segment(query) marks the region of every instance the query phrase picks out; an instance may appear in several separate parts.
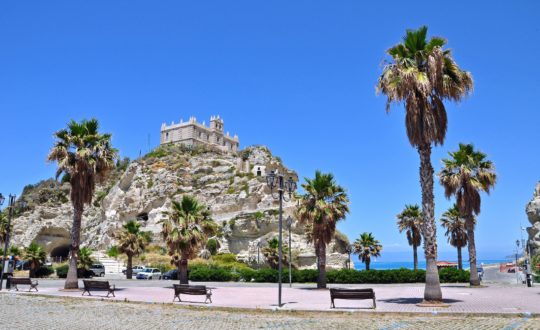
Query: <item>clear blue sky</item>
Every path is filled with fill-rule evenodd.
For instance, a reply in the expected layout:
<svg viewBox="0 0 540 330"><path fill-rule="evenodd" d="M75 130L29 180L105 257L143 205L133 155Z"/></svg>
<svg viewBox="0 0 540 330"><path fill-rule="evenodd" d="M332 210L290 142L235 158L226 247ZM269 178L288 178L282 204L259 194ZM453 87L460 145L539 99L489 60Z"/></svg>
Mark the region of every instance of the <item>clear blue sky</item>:
<svg viewBox="0 0 540 330"><path fill-rule="evenodd" d="M69 119L99 118L103 131L113 132L113 142L124 156L135 157L148 149L148 134L153 147L158 143L160 124L194 115L202 121L217 113L225 119L225 129L238 134L242 145L265 144L302 176L312 176L316 168L334 173L339 183L347 188L352 202L350 216L338 227L352 239L369 230L384 244L386 254L411 251L395 226L395 216L406 203L419 203L418 156L405 136L403 108L395 106L390 114L384 112L385 97L376 97L374 88L387 47L399 42L406 29L429 25L429 34L446 37L458 63L474 75L475 93L459 105L448 104L449 128L445 146L433 150L434 169L440 169L440 159L461 142L472 142L495 162L500 179L491 196L484 196L476 234L480 258L496 258L510 254L520 233L518 224L527 222L524 209L540 176L539 129L540 67L537 63L540 50L540 5L534 1L458 1L439 6L433 1L386 2L332 1L129 1L5 1L0 4L0 139L3 145L0 166L0 193L20 193L23 186L54 175L54 166L44 162L55 130L63 128ZM451 204L436 183L436 218ZM455 255L439 228L439 245L444 257Z"/></svg>

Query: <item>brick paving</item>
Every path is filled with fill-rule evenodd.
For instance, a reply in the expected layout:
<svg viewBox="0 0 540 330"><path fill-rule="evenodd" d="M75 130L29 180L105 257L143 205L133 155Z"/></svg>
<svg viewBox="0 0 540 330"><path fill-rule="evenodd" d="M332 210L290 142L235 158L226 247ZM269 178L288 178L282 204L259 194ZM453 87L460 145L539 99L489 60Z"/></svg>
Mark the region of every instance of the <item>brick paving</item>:
<svg viewBox="0 0 540 330"><path fill-rule="evenodd" d="M540 319L527 316L519 316L515 314L494 316L434 315L421 315L413 316L405 314L379 313L320 312L241 310L234 311L167 304L152 304L130 303L85 299L9 293L0 293L0 329L98 329L102 330L113 329L292 329L386 329L390 330L403 329L540 329Z"/></svg>

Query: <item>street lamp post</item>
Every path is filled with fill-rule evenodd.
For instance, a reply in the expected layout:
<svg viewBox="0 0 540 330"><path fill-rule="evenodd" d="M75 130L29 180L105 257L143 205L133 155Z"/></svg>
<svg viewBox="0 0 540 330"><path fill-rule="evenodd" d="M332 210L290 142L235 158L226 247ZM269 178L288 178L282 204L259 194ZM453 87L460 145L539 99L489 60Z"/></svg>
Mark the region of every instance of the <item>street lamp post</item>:
<svg viewBox="0 0 540 330"><path fill-rule="evenodd" d="M0 273L0 291L2 290L4 274L6 273L6 270L9 265L9 261L6 260L7 256L7 252L9 244L11 228L11 221L13 213L13 208L15 201L16 195L9 195L8 205L9 209L8 214L8 220L6 229L6 233L4 245L4 250L2 262L2 267ZM0 205L4 203L5 198L1 195L0 201L1 201Z"/></svg>
<svg viewBox="0 0 540 330"><path fill-rule="evenodd" d="M289 233L289 244L288 249L289 247L289 283L291 288L292 286L292 268L291 264L292 260L292 249L291 244L292 246L291 233L292 223L293 219L289 216L288 215L287 221L287 225Z"/></svg>
<svg viewBox="0 0 540 330"><path fill-rule="evenodd" d="M346 248L346 252L348 255L348 260L347 264L349 271L351 268L351 257L352 249L352 245L348 245Z"/></svg>
<svg viewBox="0 0 540 330"><path fill-rule="evenodd" d="M518 261L518 257L520 241L519 239L517 240L516 241L516 247L515 264L515 268L517 284L519 284L519 272Z"/></svg>
<svg viewBox="0 0 540 330"><path fill-rule="evenodd" d="M278 244L279 242L278 267L278 306L281 307L282 305L281 301L282 295L282 236L283 214L283 200L289 201L292 196L292 192L296 190L296 184L291 176L285 181L283 174L277 174L272 170L266 177L268 186L270 187L271 194L274 199L279 199L279 236ZM276 197L272 194L275 187L278 191L278 196ZM286 190L290 198L287 199L284 194Z"/></svg>

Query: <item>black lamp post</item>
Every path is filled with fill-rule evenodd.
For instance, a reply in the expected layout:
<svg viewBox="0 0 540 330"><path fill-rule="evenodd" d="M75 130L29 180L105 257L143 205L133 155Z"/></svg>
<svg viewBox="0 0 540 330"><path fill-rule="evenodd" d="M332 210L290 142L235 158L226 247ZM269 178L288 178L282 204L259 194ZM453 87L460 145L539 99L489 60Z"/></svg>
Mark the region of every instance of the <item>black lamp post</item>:
<svg viewBox="0 0 540 330"><path fill-rule="evenodd" d="M2 290L4 274L6 273L6 268L9 267L9 261L6 260L7 256L7 252L9 244L11 228L11 221L13 213L13 208L15 201L16 196L10 194L8 204L9 209L7 226L6 229L6 233L4 245L4 250L2 262L2 267L0 273L0 291ZM1 195L0 201L1 201L0 205L4 203L5 198Z"/></svg>
<svg viewBox="0 0 540 330"><path fill-rule="evenodd" d="M292 264L291 266L292 258L292 251L291 244L292 246L291 234L292 222L293 220L289 215L287 219L287 224L289 235L289 279L289 283L291 288L292 286Z"/></svg>
<svg viewBox="0 0 540 330"><path fill-rule="evenodd" d="M518 261L518 257L520 241L519 238L517 241L516 239L516 243L517 249L516 247L515 264L515 269L517 282L519 285L519 272Z"/></svg>
<svg viewBox="0 0 540 330"><path fill-rule="evenodd" d="M351 254L353 250L353 249L352 245L347 245L346 250L347 255L348 253L348 259L347 263L348 269L351 269Z"/></svg>
<svg viewBox="0 0 540 330"><path fill-rule="evenodd" d="M283 174L277 174L272 170L267 176L267 183L270 188L272 197L279 200L279 237L278 274L278 306L281 307L282 305L281 301L282 295L282 233L283 211L283 200L289 201L292 196L292 192L296 190L296 183L291 176L285 181ZM278 197L274 196L273 191L276 187L278 191ZM285 197L285 191L287 192L289 197Z"/></svg>

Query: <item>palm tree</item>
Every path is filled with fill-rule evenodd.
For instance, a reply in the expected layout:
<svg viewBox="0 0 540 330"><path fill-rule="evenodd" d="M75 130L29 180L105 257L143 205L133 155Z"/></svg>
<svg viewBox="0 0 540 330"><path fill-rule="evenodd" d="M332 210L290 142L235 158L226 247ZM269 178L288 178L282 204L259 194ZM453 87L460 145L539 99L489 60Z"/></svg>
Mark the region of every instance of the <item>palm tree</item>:
<svg viewBox="0 0 540 330"><path fill-rule="evenodd" d="M127 257L126 279L132 279L132 258L143 253L146 247L151 241L151 233L147 231L142 231L140 228L140 224L135 220L131 220L124 224L121 230L115 235L118 240L118 251L121 253L125 253Z"/></svg>
<svg viewBox="0 0 540 330"><path fill-rule="evenodd" d="M64 289L78 289L77 264L79 254L81 223L84 206L91 204L95 189L96 182L104 178L110 169L114 168L117 151L111 145L111 134L100 134L98 130L99 125L96 119L90 120L84 120L79 123L72 120L65 129L59 130L54 134L56 141L48 156L48 161L56 161L58 165L56 173L56 179L64 173L69 179L71 187L71 200L74 212L70 238L69 268Z"/></svg>
<svg viewBox="0 0 540 330"><path fill-rule="evenodd" d="M496 182L496 175L494 166L492 162L486 159L487 155L479 151L475 151L473 144L459 144L459 150L454 152L449 152L451 159L443 159L443 168L439 174L440 182L445 190L445 196L448 198L455 196L458 209L465 219L468 239L467 244L468 245L470 269L470 286L479 286L480 282L477 271L476 262L476 251L474 234L475 224L475 215L480 214L481 204L480 192L483 191L489 194Z"/></svg>
<svg viewBox="0 0 540 330"><path fill-rule="evenodd" d="M200 249L204 247L208 237L217 231L217 226L210 216L207 208L193 197L185 194L180 201L172 201L171 210L163 214L167 217L162 222L162 235L167 245L169 254L172 258L172 262L178 267L178 271L180 284L188 284L188 260L196 256Z"/></svg>
<svg viewBox="0 0 540 330"><path fill-rule="evenodd" d="M267 262L272 269L278 269L279 265L279 242L278 238L274 237L266 242L269 244L262 249L263 254ZM282 244L282 266L288 265L288 248L287 244Z"/></svg>
<svg viewBox="0 0 540 330"><path fill-rule="evenodd" d="M78 265L77 266L79 270L83 271L88 271L95 261L92 256L93 250L87 247L81 247L79 251Z"/></svg>
<svg viewBox="0 0 540 330"><path fill-rule="evenodd" d="M459 209L455 203L453 206L443 213L440 220L442 225L446 230L445 235L448 237L448 241L452 246L457 248L458 264L458 269L463 270L462 255L462 248L467 245L468 236L466 231L466 227L465 220L461 215Z"/></svg>
<svg viewBox="0 0 540 330"><path fill-rule="evenodd" d="M25 260L30 261L30 268L29 277L32 278L36 276L36 272L45 261L46 259L46 253L43 247L34 242L32 242L25 251Z"/></svg>
<svg viewBox="0 0 540 330"><path fill-rule="evenodd" d="M375 239L371 233L364 232L360 236L353 244L353 252L358 254L359 259L365 264L365 269L370 270L371 257L379 257L383 247L382 246L379 241Z"/></svg>
<svg viewBox="0 0 540 330"><path fill-rule="evenodd" d="M305 183L301 185L305 191L304 195L300 197L300 201L297 211L297 217L299 222L306 225L306 229L310 242L313 242L317 259L317 267L319 272L317 282L317 288L326 288L326 245L330 243L335 234L337 221L344 219L349 210L348 206L349 200L345 191L341 186L336 183L331 173L326 174L316 171L314 179L305 178Z"/></svg>
<svg viewBox="0 0 540 330"><path fill-rule="evenodd" d="M421 245L422 239L421 231L423 218L422 217L422 213L418 205L405 205L405 209L401 213L397 215L397 223L400 233L406 230L406 235L408 242L413 248L414 270L418 270L418 262L417 247Z"/></svg>
<svg viewBox="0 0 540 330"><path fill-rule="evenodd" d="M427 27L423 26L417 30L407 30L402 42L390 48L387 52L393 60L385 66L377 84L377 92L387 96L386 110L389 111L391 103L404 103L407 135L411 145L417 149L420 157L420 180L422 192L422 202L424 251L427 265L424 301L434 303L442 303L442 295L436 262L437 254L436 229L434 214L433 178L434 171L431 162L431 152L432 144L443 145L447 128L447 118L444 100L458 101L471 92L473 87L472 75L468 72L462 71L452 58L450 50L443 48L447 41L436 36L427 41Z"/></svg>

